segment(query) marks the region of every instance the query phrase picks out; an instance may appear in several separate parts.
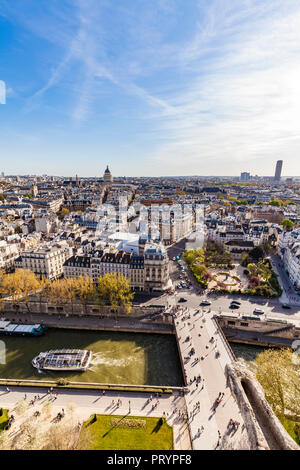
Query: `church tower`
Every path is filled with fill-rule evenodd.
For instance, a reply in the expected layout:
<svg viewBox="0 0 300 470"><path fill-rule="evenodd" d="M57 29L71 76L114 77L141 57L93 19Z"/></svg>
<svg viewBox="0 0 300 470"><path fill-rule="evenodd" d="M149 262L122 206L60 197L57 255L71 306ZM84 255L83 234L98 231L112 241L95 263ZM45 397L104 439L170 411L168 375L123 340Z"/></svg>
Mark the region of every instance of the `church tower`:
<svg viewBox="0 0 300 470"><path fill-rule="evenodd" d="M104 177L103 178L105 183L111 183L113 180L113 178L108 166L107 167L104 173Z"/></svg>

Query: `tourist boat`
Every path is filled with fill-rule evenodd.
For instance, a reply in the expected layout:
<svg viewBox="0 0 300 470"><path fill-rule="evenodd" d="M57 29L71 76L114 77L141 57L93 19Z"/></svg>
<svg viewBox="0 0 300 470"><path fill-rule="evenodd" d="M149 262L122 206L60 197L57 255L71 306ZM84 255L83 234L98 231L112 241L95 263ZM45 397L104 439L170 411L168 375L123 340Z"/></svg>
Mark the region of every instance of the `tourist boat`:
<svg viewBox="0 0 300 470"><path fill-rule="evenodd" d="M31 324L27 325L23 324L16 324L12 323L9 321L1 320L0 323L0 334L26 336L24 335L33 336L39 336L43 334L44 334L46 327L40 324Z"/></svg>
<svg viewBox="0 0 300 470"><path fill-rule="evenodd" d="M68 349L62 349L60 350L51 350L47 352L40 352L32 361L32 365L39 370L66 371L85 371L89 367L91 360L92 356L92 352L90 350Z"/></svg>

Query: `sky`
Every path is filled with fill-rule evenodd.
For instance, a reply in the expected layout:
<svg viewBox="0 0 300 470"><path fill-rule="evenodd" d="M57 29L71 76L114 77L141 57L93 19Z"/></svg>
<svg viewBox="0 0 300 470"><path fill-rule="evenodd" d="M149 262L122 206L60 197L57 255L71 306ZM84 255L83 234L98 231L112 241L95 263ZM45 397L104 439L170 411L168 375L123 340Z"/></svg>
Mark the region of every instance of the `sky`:
<svg viewBox="0 0 300 470"><path fill-rule="evenodd" d="M115 176L239 175L243 171L264 176L274 174L276 160L283 159L283 176L300 175L300 0L24 0L0 0L0 170L8 174L40 174L74 176L102 176L107 164ZM6 94L5 104L1 91L5 85Z"/></svg>

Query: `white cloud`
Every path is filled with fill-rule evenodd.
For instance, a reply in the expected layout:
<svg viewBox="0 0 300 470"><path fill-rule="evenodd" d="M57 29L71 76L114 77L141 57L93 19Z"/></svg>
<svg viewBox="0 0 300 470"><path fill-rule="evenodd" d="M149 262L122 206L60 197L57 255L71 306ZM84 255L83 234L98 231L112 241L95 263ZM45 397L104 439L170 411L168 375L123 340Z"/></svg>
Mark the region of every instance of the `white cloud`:
<svg viewBox="0 0 300 470"><path fill-rule="evenodd" d="M180 93L165 98L175 111L173 116L158 117L158 128L164 141L157 150L155 158L170 174L170 165L176 174L228 174L238 174L241 169L267 174L273 173L273 162L280 157L291 161L290 173L300 173L300 164L293 160L293 155L300 153L300 132L299 128L300 108L300 63L299 59L300 29L300 6L294 2L294 9L289 11L274 9L271 15L260 17L258 23L236 25L230 18L226 18L226 25L231 24L224 42L219 44L216 53L205 60L199 60L193 78ZM225 19L221 13L223 24L218 19L210 17L211 24L219 24L219 30L209 26L205 31L214 31L210 41L210 33L205 32L205 48L215 48L219 37L224 39ZM202 33L197 33L195 41L185 56L185 62L196 61L196 43L200 46ZM218 12L214 8L214 14L218 16ZM197 57L201 56L201 49ZM252 7L249 1L248 8Z"/></svg>

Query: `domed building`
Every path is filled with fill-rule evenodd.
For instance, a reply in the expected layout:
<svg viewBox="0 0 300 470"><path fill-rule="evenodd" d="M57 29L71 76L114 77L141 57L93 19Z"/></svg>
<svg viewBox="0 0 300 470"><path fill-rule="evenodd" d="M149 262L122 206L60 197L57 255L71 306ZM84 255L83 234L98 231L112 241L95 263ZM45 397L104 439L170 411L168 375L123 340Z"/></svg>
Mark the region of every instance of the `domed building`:
<svg viewBox="0 0 300 470"><path fill-rule="evenodd" d="M107 167L104 173L104 177L103 178L105 183L111 183L113 180L113 178L108 166Z"/></svg>

